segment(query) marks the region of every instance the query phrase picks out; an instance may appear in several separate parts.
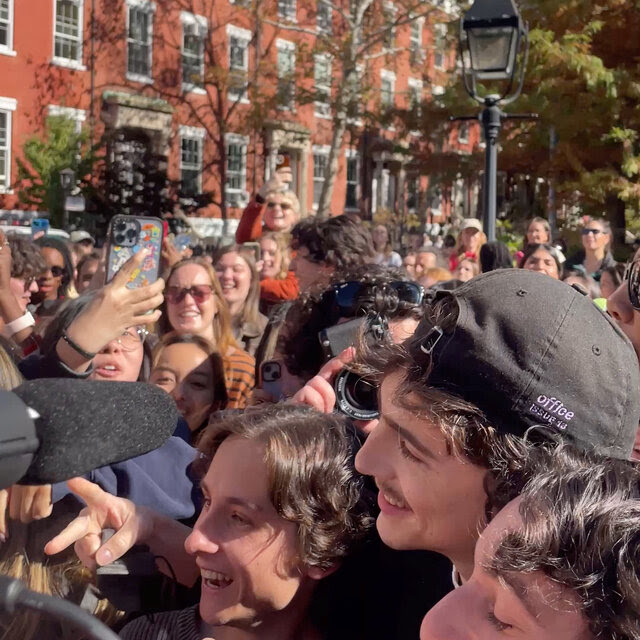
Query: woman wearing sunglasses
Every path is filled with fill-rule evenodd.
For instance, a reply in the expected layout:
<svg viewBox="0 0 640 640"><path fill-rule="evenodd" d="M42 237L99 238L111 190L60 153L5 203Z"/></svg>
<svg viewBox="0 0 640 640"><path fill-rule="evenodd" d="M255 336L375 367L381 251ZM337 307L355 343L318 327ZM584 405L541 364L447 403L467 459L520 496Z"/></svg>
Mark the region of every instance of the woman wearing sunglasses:
<svg viewBox="0 0 640 640"><path fill-rule="evenodd" d="M581 230L581 236L583 249L568 260L565 269L570 270L582 265L586 273L599 282L602 271L605 267L615 266L616 262L610 252L611 234L610 224L605 220L595 218L588 221Z"/></svg>
<svg viewBox="0 0 640 640"><path fill-rule="evenodd" d="M158 326L160 337L172 331L179 335L190 334L202 337L214 346L223 358L225 369L225 378L229 399L228 408L244 408L254 385L255 369L255 361L253 357L241 349L233 335L230 313L217 277L212 267L205 259L193 258L179 262L172 267L168 275L162 314Z"/></svg>
<svg viewBox="0 0 640 640"><path fill-rule="evenodd" d="M61 240L49 237L44 237L35 241L40 248L41 253L47 265L48 269L38 277L37 282L39 291L33 293L31 299L32 304L36 305L35 315L38 317L54 315L64 299L71 297L77 297L73 284L73 276L74 268L70 252Z"/></svg>

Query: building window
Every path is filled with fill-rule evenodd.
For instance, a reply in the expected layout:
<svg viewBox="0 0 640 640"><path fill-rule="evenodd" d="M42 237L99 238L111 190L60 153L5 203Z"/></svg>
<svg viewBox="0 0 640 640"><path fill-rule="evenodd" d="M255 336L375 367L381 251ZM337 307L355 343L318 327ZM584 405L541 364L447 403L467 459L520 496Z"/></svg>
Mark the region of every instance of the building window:
<svg viewBox="0 0 640 640"><path fill-rule="evenodd" d="M356 152L348 149L346 159L346 186L345 209L358 209L358 204L359 171L360 167L359 157Z"/></svg>
<svg viewBox="0 0 640 640"><path fill-rule="evenodd" d="M207 20L203 17L183 12L181 18L183 32L182 51L182 74L183 90L190 91L203 88L204 82L204 55L205 39L208 29Z"/></svg>
<svg viewBox="0 0 640 640"><path fill-rule="evenodd" d="M17 106L17 100L9 98L0 98L0 194L9 191L11 186L11 143L12 137L11 133L12 125L12 116Z"/></svg>
<svg viewBox="0 0 640 640"><path fill-rule="evenodd" d="M395 73L385 70L381 70L381 106L383 110L390 110L394 105L395 77Z"/></svg>
<svg viewBox="0 0 640 640"><path fill-rule="evenodd" d="M409 212L414 213L417 211L420 203L420 180L418 176L411 176L407 178L406 195L406 205Z"/></svg>
<svg viewBox="0 0 640 640"><path fill-rule="evenodd" d="M202 177L203 149L205 133L204 129L192 127L181 127L179 132L181 148L180 171L180 188L183 195L188 196L194 196L202 193Z"/></svg>
<svg viewBox="0 0 640 640"><path fill-rule="evenodd" d="M227 171L226 184L226 201L227 205L235 207L243 206L246 202L246 161L248 142L248 138L234 134L227 134L225 138L226 145L227 159L226 167Z"/></svg>
<svg viewBox="0 0 640 640"><path fill-rule="evenodd" d="M14 0L0 0L0 53L5 53L12 52L13 44L13 6Z"/></svg>
<svg viewBox="0 0 640 640"><path fill-rule="evenodd" d="M79 135L86 120L86 111L74 108L55 105L49 105L48 110L48 117L63 117L73 121L75 124L75 130Z"/></svg>
<svg viewBox="0 0 640 640"><path fill-rule="evenodd" d="M285 20L292 21L296 21L296 0L278 0L277 4L278 10L278 17Z"/></svg>
<svg viewBox="0 0 640 640"><path fill-rule="evenodd" d="M332 34L332 7L326 2L322 0L317 0L316 11L316 24L318 31L328 34Z"/></svg>
<svg viewBox="0 0 640 640"><path fill-rule="evenodd" d="M328 160L328 148L324 147L313 147L313 204L315 208L319 203L321 194L325 180L325 176Z"/></svg>
<svg viewBox="0 0 640 640"><path fill-rule="evenodd" d="M464 144L469 142L469 124L464 122L459 125L458 134L458 142Z"/></svg>
<svg viewBox="0 0 640 640"><path fill-rule="evenodd" d="M436 24L434 27L434 67L438 69L445 70L446 66L446 57L445 52L447 27L443 24Z"/></svg>
<svg viewBox="0 0 640 640"><path fill-rule="evenodd" d="M395 35L396 29L395 25L397 9L394 4L390 2L386 2L383 7L384 19L386 27L383 36L383 47L388 50L393 49L395 44Z"/></svg>
<svg viewBox="0 0 640 640"><path fill-rule="evenodd" d="M72 66L81 66L82 62L83 13L83 0L56 0L55 11L54 54L54 61L64 64L71 63Z"/></svg>
<svg viewBox="0 0 640 640"><path fill-rule="evenodd" d="M228 98L231 100L237 100L248 101L247 95L249 58L249 44L253 35L249 30L240 28L232 25L227 25L227 33L229 45L229 71L230 69Z"/></svg>
<svg viewBox="0 0 640 640"><path fill-rule="evenodd" d="M410 52L411 64L420 64L423 60L422 38L423 26L423 20L419 18L416 18L412 20L410 27Z"/></svg>
<svg viewBox="0 0 640 640"><path fill-rule="evenodd" d="M330 116L331 84L331 61L329 57L325 55L316 55L314 58L315 65L314 70L315 88L316 92L315 97L315 115L326 118Z"/></svg>
<svg viewBox="0 0 640 640"><path fill-rule="evenodd" d="M127 74L130 79L141 81L147 81L151 79L152 73L153 21L154 6L150 3L129 0L128 15L127 44Z"/></svg>
<svg viewBox="0 0 640 640"><path fill-rule="evenodd" d="M421 117L422 111L422 94L423 84L421 80L414 78L408 78L408 99L411 119L417 121Z"/></svg>
<svg viewBox="0 0 640 640"><path fill-rule="evenodd" d="M277 48L277 60L278 82L277 88L278 102L281 109L293 109L295 90L295 44L291 42L282 40L277 40L276 44Z"/></svg>

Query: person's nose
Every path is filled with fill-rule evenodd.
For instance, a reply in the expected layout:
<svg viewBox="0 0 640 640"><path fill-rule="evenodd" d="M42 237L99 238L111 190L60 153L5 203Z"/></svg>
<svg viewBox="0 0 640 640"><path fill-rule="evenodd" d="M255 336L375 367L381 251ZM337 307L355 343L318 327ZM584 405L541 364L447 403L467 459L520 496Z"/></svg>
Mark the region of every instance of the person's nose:
<svg viewBox="0 0 640 640"><path fill-rule="evenodd" d="M467 592L471 586L464 585L449 594L431 609L423 619L420 630L420 640L479 640L485 637L486 627L482 620L482 616L486 617L488 609L488 602L482 611L480 601Z"/></svg>
<svg viewBox="0 0 640 640"><path fill-rule="evenodd" d="M26 289L31 293L35 293L39 291L39 287L37 281L36 279L32 280L28 288Z"/></svg>
<svg viewBox="0 0 640 640"><path fill-rule="evenodd" d="M122 346L116 338L108 343L101 351L103 353L118 353L122 351Z"/></svg>
<svg viewBox="0 0 640 640"><path fill-rule="evenodd" d="M207 526L211 517L207 514L201 514L191 533L186 539L184 544L186 552L192 555L199 553L210 554L214 554L218 552L220 547L216 541L215 528L212 526Z"/></svg>
<svg viewBox="0 0 640 640"><path fill-rule="evenodd" d="M624 325L632 322L635 311L631 305L628 292L628 281L623 281L622 283L607 300L607 311L619 324Z"/></svg>
<svg viewBox="0 0 640 640"><path fill-rule="evenodd" d="M378 424L372 429L364 443L356 455L355 462L356 469L362 474L371 476L383 480L390 476L389 455L389 448L387 447L385 452L385 438L382 431L383 427Z"/></svg>

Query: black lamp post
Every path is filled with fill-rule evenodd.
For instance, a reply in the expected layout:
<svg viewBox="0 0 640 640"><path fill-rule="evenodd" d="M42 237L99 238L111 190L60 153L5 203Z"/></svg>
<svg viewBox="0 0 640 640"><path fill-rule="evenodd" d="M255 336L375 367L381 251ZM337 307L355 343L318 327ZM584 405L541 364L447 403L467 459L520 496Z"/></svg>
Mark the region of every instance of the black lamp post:
<svg viewBox="0 0 640 640"><path fill-rule="evenodd" d="M537 117L536 116L504 114L500 106L514 101L520 95L523 85L528 50L527 27L523 21L513 0L477 0L461 19L460 30L460 48L464 86L469 95L484 106L479 118L483 126L486 150L484 185L484 231L489 241L495 240L497 186L497 139L504 119ZM502 81L504 90L501 94L478 93L478 81ZM476 116L457 118L453 120L476 120ZM518 65L518 56L523 49L522 56Z"/></svg>
<svg viewBox="0 0 640 640"><path fill-rule="evenodd" d="M67 207L67 199L75 185L75 174L74 170L70 168L67 168L60 171L60 183L63 193L63 229L67 230L69 226L69 213Z"/></svg>

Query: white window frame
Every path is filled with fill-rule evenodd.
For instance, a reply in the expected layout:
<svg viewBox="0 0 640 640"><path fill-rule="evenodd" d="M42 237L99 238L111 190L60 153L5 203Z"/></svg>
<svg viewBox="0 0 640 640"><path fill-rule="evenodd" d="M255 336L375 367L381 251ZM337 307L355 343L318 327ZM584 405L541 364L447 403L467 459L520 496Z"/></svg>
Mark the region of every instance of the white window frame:
<svg viewBox="0 0 640 640"><path fill-rule="evenodd" d="M7 29L7 44L0 44L0 54L10 56L17 56L16 52L13 48L14 34L14 0L7 0L8 4L8 17L6 21Z"/></svg>
<svg viewBox="0 0 640 640"><path fill-rule="evenodd" d="M76 128L76 133L80 133L83 125L86 121L87 117L87 113L85 110L52 104L48 106L48 116L53 117L64 117L75 122Z"/></svg>
<svg viewBox="0 0 640 640"><path fill-rule="evenodd" d="M182 91L186 93L190 93L206 94L204 87L205 59L205 41L208 31L208 21L206 17L188 12L182 11L180 15L181 20L182 32L181 53L182 67L181 71L182 77ZM184 47L186 32L185 27L189 29L195 29L202 41L201 58L199 61L200 65L200 70L201 84L196 84L192 82L185 82L184 73L184 57L185 51Z"/></svg>
<svg viewBox="0 0 640 640"><path fill-rule="evenodd" d="M317 118L331 119L331 94L332 88L331 84L332 76L332 60L330 55L326 54L316 54L314 57L314 80L316 92L316 97L320 96L320 91L325 92L329 100L325 101L319 100L314 101L314 113ZM320 78L318 73L319 65L327 64L327 74L326 78ZM328 84L322 81L324 80L328 81Z"/></svg>
<svg viewBox="0 0 640 640"><path fill-rule="evenodd" d="M355 211L359 210L358 206L360 182L359 178L361 169L361 157L357 150L353 149L345 149L345 209L347 211ZM347 204L347 199L348 189L350 184L355 184L356 198L356 204L352 206ZM356 180L350 182L348 179L348 162L354 160L356 161Z"/></svg>
<svg viewBox="0 0 640 640"><path fill-rule="evenodd" d="M440 70L446 70L446 52L444 48L446 44L446 40L447 26L441 23L438 23L433 26L434 32L434 68Z"/></svg>
<svg viewBox="0 0 640 640"><path fill-rule="evenodd" d="M79 55L77 59L71 59L57 56L55 52L56 36L57 12L58 0L53 0L53 49L51 62L56 65L62 66L77 70L86 70L86 66L83 63L83 48L84 26L84 0L66 0L78 6L79 23L77 37ZM69 39L70 37L66 35L61 35L61 37Z"/></svg>
<svg viewBox="0 0 640 640"><path fill-rule="evenodd" d="M181 125L179 126L180 156L180 183L182 188L183 178L182 179L183 169L193 170L195 165L184 166L182 156L182 140L197 140L199 147L199 165L198 169L199 173L198 180L198 193L202 192L203 157L204 153L204 143L206 136L206 131L204 128Z"/></svg>
<svg viewBox="0 0 640 640"><path fill-rule="evenodd" d="M247 82L242 93L236 88L231 87L228 89L227 96L229 100L234 102L238 101L244 104L250 103L248 96L248 82L249 60L249 45L253 36L250 30L242 28L230 24L226 26L226 31L228 43L228 50L229 68L230 72L234 72L245 73ZM244 46L244 58L242 67L231 68L231 37L242 42Z"/></svg>
<svg viewBox="0 0 640 640"><path fill-rule="evenodd" d="M424 37L423 39L424 22L425 20L422 16L417 18L413 18L410 25L410 43L409 47L410 51L411 63L415 65L420 64L424 59L424 50L423 45ZM418 39L414 39L414 28L416 25L418 29Z"/></svg>
<svg viewBox="0 0 640 640"><path fill-rule="evenodd" d="M312 149L313 167L313 209L316 211L320 200L316 201L316 184L324 185L325 180L325 176L320 177L315 175L316 163L316 156L323 156L328 163L328 158L330 150L329 145L313 145Z"/></svg>
<svg viewBox="0 0 640 640"><path fill-rule="evenodd" d="M240 174L241 188L231 188L227 185L225 189L227 206L236 207L240 207L245 206L248 201L248 195L246 190L247 176L247 157L249 141L249 137L233 133L227 133L225 136L225 144L227 148L227 182L229 177L228 163L229 159L228 152L228 145L233 144L243 147L243 151L241 160L242 164Z"/></svg>
<svg viewBox="0 0 640 640"><path fill-rule="evenodd" d="M395 106L395 92L396 74L392 71L383 68L380 72L381 83L380 90L380 103L382 108L391 109ZM391 100L389 104L386 104L382 97L386 94L383 91L383 82L387 81L391 83Z"/></svg>
<svg viewBox="0 0 640 640"><path fill-rule="evenodd" d="M276 47L278 59L277 64L278 84L280 84L281 79L280 71L279 58L281 52L287 52L293 55L293 64L292 77L290 81L293 88L291 100L289 104L278 104L278 110L284 110L295 111L295 81L296 59L296 44L291 41L280 39L276 39Z"/></svg>
<svg viewBox="0 0 640 640"><path fill-rule="evenodd" d="M385 24L385 34L383 38L383 49L386 51L391 51L395 48L396 36L396 27L394 24L396 19L398 9L391 0L383 3L383 9ZM387 24L393 25L387 30Z"/></svg>
<svg viewBox="0 0 640 640"><path fill-rule="evenodd" d="M333 33L333 8L330 3L320 0L316 0L316 28L318 33L329 35ZM321 14L320 11L320 5L324 6L328 12L328 15L325 23L325 19L320 19Z"/></svg>
<svg viewBox="0 0 640 640"><path fill-rule="evenodd" d="M153 83L153 54L154 32L154 15L156 11L156 7L155 3L148 0L126 0L125 9L126 7L126 31L125 35L126 47L126 78L131 81L147 84ZM148 62L149 68L149 75L140 74L129 71L129 29L130 13L132 9L136 9L145 11L150 15L149 24L149 32L148 36L149 42L149 58Z"/></svg>
<svg viewBox="0 0 640 640"><path fill-rule="evenodd" d="M293 23L297 22L297 0L277 0L277 15L279 19L282 19ZM284 8L284 11L281 11L281 8Z"/></svg>
<svg viewBox="0 0 640 640"><path fill-rule="evenodd" d="M462 144L469 144L469 136L470 128L469 123L465 122L461 122L458 127L457 138L458 142Z"/></svg>
<svg viewBox="0 0 640 640"><path fill-rule="evenodd" d="M407 81L408 86L409 100L409 108L412 109L413 107L413 99L417 92L418 98L417 105L418 111L417 116L420 117L421 113L421 107L423 96L423 83L422 79L411 77L409 77Z"/></svg>
<svg viewBox="0 0 640 640"><path fill-rule="evenodd" d="M4 184L0 182L0 193L5 194L12 193L11 186L12 152L12 137L13 115L17 108L17 99L5 97L0 97L0 112L6 115L6 121L7 125L6 138L7 143L5 148L0 150L5 156L5 175Z"/></svg>

